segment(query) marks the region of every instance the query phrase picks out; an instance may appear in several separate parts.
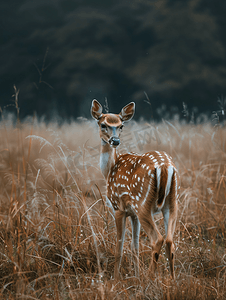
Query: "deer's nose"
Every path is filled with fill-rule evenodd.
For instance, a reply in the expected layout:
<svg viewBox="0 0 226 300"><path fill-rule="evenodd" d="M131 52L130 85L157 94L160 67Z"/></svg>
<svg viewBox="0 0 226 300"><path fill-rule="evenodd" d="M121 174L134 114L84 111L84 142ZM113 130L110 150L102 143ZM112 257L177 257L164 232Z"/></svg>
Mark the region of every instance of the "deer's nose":
<svg viewBox="0 0 226 300"><path fill-rule="evenodd" d="M114 137L114 136L110 138L109 141L110 145L114 146L112 147L117 147L120 143L120 139L118 137Z"/></svg>

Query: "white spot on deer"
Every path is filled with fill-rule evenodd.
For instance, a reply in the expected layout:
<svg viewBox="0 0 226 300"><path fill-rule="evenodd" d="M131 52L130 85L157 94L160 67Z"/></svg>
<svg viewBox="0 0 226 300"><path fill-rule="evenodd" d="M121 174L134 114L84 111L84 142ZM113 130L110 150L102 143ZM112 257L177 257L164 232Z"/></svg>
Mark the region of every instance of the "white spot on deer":
<svg viewBox="0 0 226 300"><path fill-rule="evenodd" d="M138 192L138 196L141 197L141 193Z"/></svg>
<svg viewBox="0 0 226 300"><path fill-rule="evenodd" d="M151 170L148 171L148 176L152 175L151 174Z"/></svg>
<svg viewBox="0 0 226 300"><path fill-rule="evenodd" d="M124 195L128 195L130 193L126 192L124 192L118 196L122 197Z"/></svg>
<svg viewBox="0 0 226 300"><path fill-rule="evenodd" d="M171 157L166 153L164 153L169 162L171 162Z"/></svg>
<svg viewBox="0 0 226 300"><path fill-rule="evenodd" d="M138 183L140 181L140 177L138 177Z"/></svg>
<svg viewBox="0 0 226 300"><path fill-rule="evenodd" d="M137 196L136 195L136 200L139 201L139 197Z"/></svg>

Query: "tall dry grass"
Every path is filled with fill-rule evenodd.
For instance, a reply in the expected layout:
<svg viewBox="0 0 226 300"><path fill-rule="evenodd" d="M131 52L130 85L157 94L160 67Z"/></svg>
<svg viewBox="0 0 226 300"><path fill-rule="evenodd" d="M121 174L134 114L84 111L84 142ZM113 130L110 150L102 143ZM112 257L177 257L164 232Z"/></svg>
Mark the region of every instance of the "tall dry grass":
<svg viewBox="0 0 226 300"><path fill-rule="evenodd" d="M122 280L116 284L112 281L116 233L113 211L104 200L105 190L105 182L99 168L99 139L97 127L93 121L84 120L59 126L55 123L46 124L35 119L21 124L18 119L15 125L10 118L1 120L0 127L1 144L0 150L0 299L165 299L224 299L226 294L226 254L225 250L226 222L226 128L221 126L215 127L208 123L197 125L188 124L175 121L170 122L164 121L156 125L152 124L132 122L126 126L122 138L121 152L133 151L142 153L151 150L165 150L173 157L181 177L178 220L174 239L176 244L175 281L170 279L168 262L163 248L159 262L158 274L154 279L147 276L150 262L150 246L146 234L142 231L140 239L140 281L135 278L131 252L131 229L128 221L121 270ZM156 220L163 233L163 216L157 215Z"/></svg>

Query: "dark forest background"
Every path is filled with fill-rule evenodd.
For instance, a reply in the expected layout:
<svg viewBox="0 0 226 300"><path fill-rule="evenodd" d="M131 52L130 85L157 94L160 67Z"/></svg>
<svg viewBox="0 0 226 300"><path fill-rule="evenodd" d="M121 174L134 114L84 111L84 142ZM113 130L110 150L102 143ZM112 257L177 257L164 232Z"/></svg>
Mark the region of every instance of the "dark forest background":
<svg viewBox="0 0 226 300"><path fill-rule="evenodd" d="M122 106L133 100L137 105L137 118L142 116L148 119L153 116L157 118L166 112L172 114L183 111L183 101L197 114L204 112L210 113L217 108L217 98L223 99L226 94L226 41L225 37L226 27L226 2L222 0L131 0L95 0L7 0L0 3L0 24L1 36L0 59L0 104L2 108L12 102L13 84L20 90L19 100L21 118L35 113L39 116L45 115L47 119L56 114L65 119L81 116L88 117L91 101L94 97L103 103L107 99L111 111L119 112ZM148 96L152 106L145 102L146 97L144 91Z"/></svg>

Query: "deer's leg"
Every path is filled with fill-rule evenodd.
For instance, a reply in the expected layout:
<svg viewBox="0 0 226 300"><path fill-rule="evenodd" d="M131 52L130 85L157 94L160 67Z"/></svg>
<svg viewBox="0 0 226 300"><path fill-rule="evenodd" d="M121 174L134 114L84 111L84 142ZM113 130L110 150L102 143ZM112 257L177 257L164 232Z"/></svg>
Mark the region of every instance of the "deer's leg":
<svg viewBox="0 0 226 300"><path fill-rule="evenodd" d="M164 240L157 227L153 219L152 215L150 215L149 218L142 216L139 218L142 226L146 232L151 242L152 250L152 267L154 274L155 272L157 267L157 263L159 256Z"/></svg>
<svg viewBox="0 0 226 300"><path fill-rule="evenodd" d="M139 277L139 241L140 227L140 223L138 218L135 214L134 216L131 216L132 232L132 246L133 258L135 270L135 276L138 277Z"/></svg>
<svg viewBox="0 0 226 300"><path fill-rule="evenodd" d="M170 266L170 270L172 278L175 279L174 269L175 253L174 255L175 249L175 247L173 241L173 236L175 228L176 222L176 217L177 213L176 211L176 207L172 208L173 207L169 208L169 206L168 206L163 209L164 222L166 235L166 242L165 240L166 248L166 253L169 260Z"/></svg>
<svg viewBox="0 0 226 300"><path fill-rule="evenodd" d="M125 235L126 217L126 212L121 211L117 210L115 213L115 218L117 233L116 249L115 254L115 259L114 278L117 280L119 280L119 272L121 261L123 250L124 239Z"/></svg>

